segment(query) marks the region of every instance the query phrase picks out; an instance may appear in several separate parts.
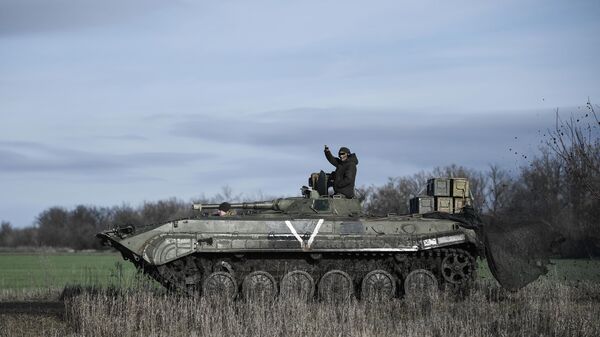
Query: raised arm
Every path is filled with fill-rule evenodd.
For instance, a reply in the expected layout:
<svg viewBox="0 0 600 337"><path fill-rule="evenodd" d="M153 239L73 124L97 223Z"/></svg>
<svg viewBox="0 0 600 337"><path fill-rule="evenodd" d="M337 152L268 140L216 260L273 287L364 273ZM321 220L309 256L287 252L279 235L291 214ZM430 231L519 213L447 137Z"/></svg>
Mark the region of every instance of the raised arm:
<svg viewBox="0 0 600 337"><path fill-rule="evenodd" d="M338 162L339 159L335 157L331 154L331 152L327 146L325 146L325 150L324 151L326 159L332 164L332 165L337 167L339 163Z"/></svg>

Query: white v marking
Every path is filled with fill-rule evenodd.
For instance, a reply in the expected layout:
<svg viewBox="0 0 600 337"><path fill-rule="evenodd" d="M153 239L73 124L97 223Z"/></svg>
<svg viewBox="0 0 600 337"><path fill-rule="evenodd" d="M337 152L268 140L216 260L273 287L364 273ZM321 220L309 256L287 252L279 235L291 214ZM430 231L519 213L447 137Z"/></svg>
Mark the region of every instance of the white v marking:
<svg viewBox="0 0 600 337"><path fill-rule="evenodd" d="M324 219L319 219L317 224L314 229L308 241L309 242L304 242L304 241L299 235L292 224L291 221L287 220L285 222L287 226L296 239L300 242L301 246L301 248L306 249L310 249L310 248L322 225L324 221Z"/></svg>

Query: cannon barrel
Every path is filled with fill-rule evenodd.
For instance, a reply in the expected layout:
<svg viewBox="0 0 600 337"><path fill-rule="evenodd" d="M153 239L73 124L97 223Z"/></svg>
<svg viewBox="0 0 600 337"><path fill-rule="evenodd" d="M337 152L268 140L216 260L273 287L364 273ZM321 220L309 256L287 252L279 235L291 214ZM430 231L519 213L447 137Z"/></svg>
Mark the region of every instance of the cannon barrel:
<svg viewBox="0 0 600 337"><path fill-rule="evenodd" d="M266 210L282 210L279 206L279 199L271 201L267 201L242 203L234 203L230 204L232 209L243 209ZM204 209L218 209L220 204L203 204L199 203L197 204L193 204L193 209L200 211Z"/></svg>

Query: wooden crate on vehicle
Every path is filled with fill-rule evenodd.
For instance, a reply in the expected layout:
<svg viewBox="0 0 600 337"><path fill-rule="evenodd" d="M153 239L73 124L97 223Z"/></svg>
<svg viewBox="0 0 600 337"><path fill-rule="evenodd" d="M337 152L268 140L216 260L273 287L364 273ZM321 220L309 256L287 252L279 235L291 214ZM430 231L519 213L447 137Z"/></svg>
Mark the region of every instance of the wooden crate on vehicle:
<svg viewBox="0 0 600 337"><path fill-rule="evenodd" d="M434 198L430 196L418 196L410 199L410 214L420 214L429 213L434 211Z"/></svg>
<svg viewBox="0 0 600 337"><path fill-rule="evenodd" d="M469 198L454 198L454 203L453 207L454 213L460 213L461 209L467 205L471 205L471 199Z"/></svg>
<svg viewBox="0 0 600 337"><path fill-rule="evenodd" d="M451 191L451 196L455 197L459 197L466 198L470 197L469 182L466 178L452 178Z"/></svg>
<svg viewBox="0 0 600 337"><path fill-rule="evenodd" d="M445 197L450 196L451 188L451 179L447 178L433 178L428 180L427 185L427 196L438 196Z"/></svg>
<svg viewBox="0 0 600 337"><path fill-rule="evenodd" d="M451 197L435 197L435 210L440 212L453 213L453 198Z"/></svg>

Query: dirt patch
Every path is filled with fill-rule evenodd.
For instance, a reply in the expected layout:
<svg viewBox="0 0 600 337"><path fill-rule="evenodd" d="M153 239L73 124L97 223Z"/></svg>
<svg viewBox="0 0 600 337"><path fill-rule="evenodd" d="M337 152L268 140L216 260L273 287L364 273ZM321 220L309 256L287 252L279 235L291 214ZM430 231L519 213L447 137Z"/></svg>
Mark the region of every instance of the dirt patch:
<svg viewBox="0 0 600 337"><path fill-rule="evenodd" d="M72 332L68 327L66 323L54 316L19 314L0 314L0 337L11 337L20 336L24 337L51 336L67 336Z"/></svg>
<svg viewBox="0 0 600 337"><path fill-rule="evenodd" d="M65 312L65 306L63 302L54 301L56 302L0 302L0 315L4 315L8 314L11 315L20 314L37 315L54 316L59 319L63 319Z"/></svg>
<svg viewBox="0 0 600 337"><path fill-rule="evenodd" d="M65 307L63 302L0 302L0 337L11 336L21 336L25 337L36 336L63 336L68 335L70 331L67 324L64 320L65 314Z"/></svg>

